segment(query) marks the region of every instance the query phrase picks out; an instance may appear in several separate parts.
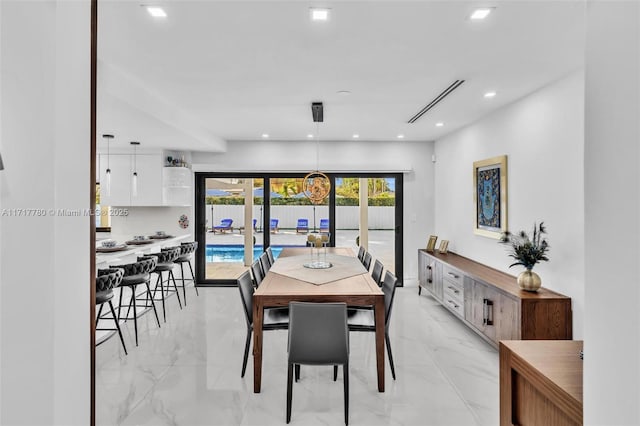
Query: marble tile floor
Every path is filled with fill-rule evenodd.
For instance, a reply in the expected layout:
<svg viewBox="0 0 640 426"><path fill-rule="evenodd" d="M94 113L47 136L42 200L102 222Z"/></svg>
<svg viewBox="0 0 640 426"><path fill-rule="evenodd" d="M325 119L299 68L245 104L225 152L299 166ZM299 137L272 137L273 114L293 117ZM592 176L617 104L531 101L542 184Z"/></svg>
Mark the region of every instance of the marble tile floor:
<svg viewBox="0 0 640 426"><path fill-rule="evenodd" d="M140 346L135 348L132 322L127 323L123 329L130 355L125 356L116 335L96 348L96 416L98 426L117 425L285 425L287 331L265 331L263 359L262 393L253 394L253 372L251 355L245 377L240 377L246 327L237 288L199 288L200 297L189 287L189 305L180 311L175 303L170 304L166 323L159 330L152 315L146 313L139 321ZM386 393L377 393L373 333L351 333L350 358L350 425L497 425L499 420L498 353L430 297L418 295L415 286L397 289L390 333L398 380L393 380L386 360ZM301 381L294 384L291 425L343 425L342 372L334 383L331 368L303 366Z"/></svg>

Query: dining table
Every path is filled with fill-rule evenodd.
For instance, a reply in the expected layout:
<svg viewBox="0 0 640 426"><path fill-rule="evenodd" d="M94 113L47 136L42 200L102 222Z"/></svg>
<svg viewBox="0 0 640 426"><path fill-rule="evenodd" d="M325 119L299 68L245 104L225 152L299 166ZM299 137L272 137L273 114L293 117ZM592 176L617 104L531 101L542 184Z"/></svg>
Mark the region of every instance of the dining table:
<svg viewBox="0 0 640 426"><path fill-rule="evenodd" d="M375 321L375 342L378 391L383 393L385 389L384 348L385 341L384 322L384 293L358 259L350 248L342 247L331 247L316 249L298 247L294 248L284 248L253 295L253 306L254 344L253 348L254 368L254 393L261 393L263 335L263 317L265 308L287 306L292 301L324 303L333 302L343 302L352 307L373 306ZM332 264L332 268L322 269L312 269L303 265L314 260L320 259Z"/></svg>

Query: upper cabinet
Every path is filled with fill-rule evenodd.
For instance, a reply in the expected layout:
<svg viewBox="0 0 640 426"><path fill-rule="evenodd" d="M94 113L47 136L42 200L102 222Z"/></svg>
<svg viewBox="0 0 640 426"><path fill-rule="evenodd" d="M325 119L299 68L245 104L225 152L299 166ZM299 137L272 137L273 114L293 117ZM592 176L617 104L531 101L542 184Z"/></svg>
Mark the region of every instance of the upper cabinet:
<svg viewBox="0 0 640 426"><path fill-rule="evenodd" d="M191 178L192 173L190 169L186 167L163 167L162 174L162 197L164 205L181 206L190 206L192 203L192 191Z"/></svg>
<svg viewBox="0 0 640 426"><path fill-rule="evenodd" d="M137 173L137 195L133 194L133 182L134 160L132 155L111 154L107 163L107 156L102 153L99 160L100 168L101 204L112 206L163 206L162 191L162 172L163 166L162 154L137 154L135 162L135 169ZM107 181L106 174L107 164L111 170L110 191L107 191Z"/></svg>

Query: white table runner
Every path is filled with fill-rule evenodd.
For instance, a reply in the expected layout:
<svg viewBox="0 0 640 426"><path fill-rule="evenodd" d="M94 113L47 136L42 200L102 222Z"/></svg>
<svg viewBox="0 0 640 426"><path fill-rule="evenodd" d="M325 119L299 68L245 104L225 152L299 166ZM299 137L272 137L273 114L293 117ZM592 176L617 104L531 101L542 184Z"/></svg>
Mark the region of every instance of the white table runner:
<svg viewBox="0 0 640 426"><path fill-rule="evenodd" d="M304 267L302 264L317 260L316 256L312 259L310 255L301 255L278 258L269 271L281 275L318 285L326 284L331 282L350 277L367 273L366 269L356 257L331 254L326 254L326 261L330 262L333 266L327 269L312 269ZM324 255L320 254L320 260L325 260Z"/></svg>

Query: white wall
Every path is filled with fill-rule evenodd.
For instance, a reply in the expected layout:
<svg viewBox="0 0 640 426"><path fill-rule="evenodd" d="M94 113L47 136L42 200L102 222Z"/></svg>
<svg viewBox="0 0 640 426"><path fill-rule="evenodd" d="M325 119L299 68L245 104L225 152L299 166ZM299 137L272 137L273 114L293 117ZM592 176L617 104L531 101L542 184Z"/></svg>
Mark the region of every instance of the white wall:
<svg viewBox="0 0 640 426"><path fill-rule="evenodd" d="M176 236L188 234L193 236L195 221L192 207L174 207L125 207L128 211L128 215L122 216L112 216L111 221L111 236L115 238L131 238L136 235L152 235L157 231L165 231L167 234ZM186 230L180 227L178 222L181 215L186 214L189 219L189 226ZM100 238L100 232L96 235Z"/></svg>
<svg viewBox="0 0 640 426"><path fill-rule="evenodd" d="M640 291L639 286L640 266L640 202L639 147L640 133L640 4L636 2L594 2L588 2L587 20L586 85L585 192L585 222L586 270L585 306L584 417L586 425L640 425Z"/></svg>
<svg viewBox="0 0 640 426"><path fill-rule="evenodd" d="M433 164L430 160L433 150L433 142L413 142L397 141L381 142L359 141L329 142L320 143L319 168L324 171L361 172L372 172L389 171L404 172L404 285L417 285L417 249L425 247L428 234L433 232ZM253 141L228 143L228 152L222 154L208 153L193 153L193 171L229 172L274 171L308 171L316 169L316 157L315 142L305 141L294 142L286 141Z"/></svg>
<svg viewBox="0 0 640 426"><path fill-rule="evenodd" d="M513 232L523 229L530 231L534 222L544 221L548 229L548 238L551 248L549 253L550 261L538 264L535 269L541 277L544 286L572 297L574 338L581 338L583 334L584 296L584 227L583 128L584 76L581 71L547 86L475 123L436 142L435 193L435 234L441 238L450 240L450 250L516 276L521 271L517 268L507 269L511 263L504 246L498 244L497 240L474 235L473 162L504 154L508 155L508 227Z"/></svg>
<svg viewBox="0 0 640 426"><path fill-rule="evenodd" d="M90 206L90 81L90 44L89 35L90 5L88 1L52 1L44 2L2 1L0 5L1 115L0 137L5 170L0 172L1 190L0 196L2 209L43 209L44 216L0 215L0 353L1 425L87 425L89 421L90 395L89 361L90 331L89 305L90 301L89 240L90 216L56 217L48 209L84 209Z"/></svg>

